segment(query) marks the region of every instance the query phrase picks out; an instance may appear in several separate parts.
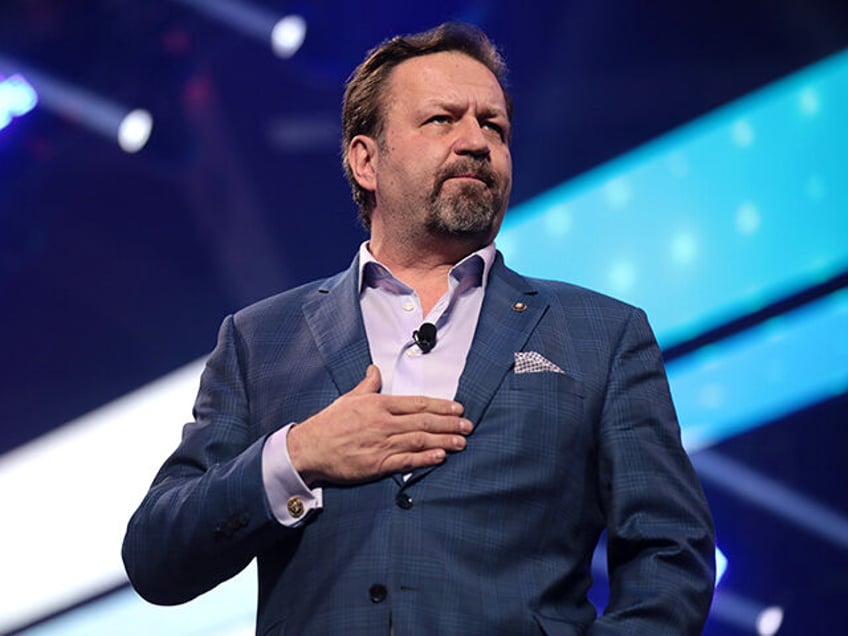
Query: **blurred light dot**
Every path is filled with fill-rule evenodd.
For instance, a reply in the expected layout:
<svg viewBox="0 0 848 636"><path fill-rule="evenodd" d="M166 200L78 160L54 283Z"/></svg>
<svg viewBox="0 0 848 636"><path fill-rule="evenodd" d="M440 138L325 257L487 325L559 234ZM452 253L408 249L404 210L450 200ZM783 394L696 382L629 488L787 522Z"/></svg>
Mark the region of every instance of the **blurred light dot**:
<svg viewBox="0 0 848 636"><path fill-rule="evenodd" d="M820 111L820 100L818 92L814 89L810 88L806 88L801 93L799 97L799 106L802 114L809 116L814 116Z"/></svg>
<svg viewBox="0 0 848 636"><path fill-rule="evenodd" d="M631 289L636 279L636 271L632 263L621 261L614 264L610 270L609 275L609 282L614 291L621 293Z"/></svg>
<svg viewBox="0 0 848 636"><path fill-rule="evenodd" d="M750 235L755 233L759 230L761 223L761 219L759 211L753 203L747 202L739 206L736 213L736 227L739 232L743 234Z"/></svg>
<svg viewBox="0 0 848 636"><path fill-rule="evenodd" d="M620 209L626 207L631 201L633 197L632 187L629 181L624 178L616 178L606 183L604 187L604 194L607 202L610 207L616 209Z"/></svg>
<svg viewBox="0 0 848 636"><path fill-rule="evenodd" d="M782 608L777 606L772 606L761 611L757 618L756 623L757 633L761 636L772 636L777 633L782 623L784 614Z"/></svg>
<svg viewBox="0 0 848 636"><path fill-rule="evenodd" d="M820 201L825 198L826 188L823 179L818 175L811 175L807 180L805 186L806 193L809 198L815 201Z"/></svg>
<svg viewBox="0 0 848 636"><path fill-rule="evenodd" d="M741 119L738 120L732 125L731 132L733 143L740 148L745 148L750 146L753 144L755 136L753 128L747 120Z"/></svg>
<svg viewBox="0 0 848 636"><path fill-rule="evenodd" d="M668 169L672 176L678 178L682 178L688 176L690 168L688 159L682 152L676 152L668 157Z"/></svg>
<svg viewBox="0 0 848 636"><path fill-rule="evenodd" d="M681 233L673 238L671 248L673 260L680 264L689 264L694 260L697 254L697 245L693 235L686 233Z"/></svg>
<svg viewBox="0 0 848 636"><path fill-rule="evenodd" d="M573 223L573 217L570 208L567 204L561 204L552 208L545 213L544 220L545 227L549 234L556 237L561 237L569 232Z"/></svg>
<svg viewBox="0 0 848 636"><path fill-rule="evenodd" d="M10 116L18 116L26 113L33 109L36 105L38 100L37 94L32 86L20 75L15 74L5 79L0 74L0 113Z"/></svg>
<svg viewBox="0 0 848 636"><path fill-rule="evenodd" d="M151 114L147 111L142 109L136 109L127 114L121 122L118 131L118 142L120 147L127 153L134 153L142 149L149 139L152 129L153 122Z"/></svg>
<svg viewBox="0 0 848 636"><path fill-rule="evenodd" d="M298 15L290 15L284 17L277 22L273 28L271 36L272 48L275 54L282 58L288 58L294 55L301 47L305 39L307 28L305 19Z"/></svg>

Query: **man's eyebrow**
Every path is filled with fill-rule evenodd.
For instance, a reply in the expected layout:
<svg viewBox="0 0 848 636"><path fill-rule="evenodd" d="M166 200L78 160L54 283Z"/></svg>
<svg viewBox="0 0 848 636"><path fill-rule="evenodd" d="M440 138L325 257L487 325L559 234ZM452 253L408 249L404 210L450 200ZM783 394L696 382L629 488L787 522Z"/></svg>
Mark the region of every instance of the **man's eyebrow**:
<svg viewBox="0 0 848 636"><path fill-rule="evenodd" d="M466 103L460 100L452 100L448 98L440 97L434 97L423 100L420 109L435 108L443 108L450 111L457 110L461 110L466 108ZM507 113L505 109L498 106L485 105L480 108L479 115L486 118L499 117L508 119Z"/></svg>

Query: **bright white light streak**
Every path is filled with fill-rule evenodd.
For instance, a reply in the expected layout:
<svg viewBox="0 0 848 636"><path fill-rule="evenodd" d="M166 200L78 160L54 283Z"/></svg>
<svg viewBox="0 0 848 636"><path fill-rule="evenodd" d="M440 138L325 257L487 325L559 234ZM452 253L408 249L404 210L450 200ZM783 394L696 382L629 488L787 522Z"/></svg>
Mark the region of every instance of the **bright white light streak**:
<svg viewBox="0 0 848 636"><path fill-rule="evenodd" d="M143 148L147 142L152 132L153 120L151 115L148 111L141 109L136 109L127 114L121 122L118 131L118 143L123 150L128 153L133 153L137 152Z"/></svg>
<svg viewBox="0 0 848 636"><path fill-rule="evenodd" d="M140 502L163 459L171 453L179 442L182 423L189 420L203 362L195 362L92 412L24 446L0 456L0 499L3 503L3 540L0 544L0 600L0 633L87 599L127 580L119 553L128 518Z"/></svg>
<svg viewBox="0 0 848 636"><path fill-rule="evenodd" d="M175 0L181 3L192 7L211 18L215 19L243 34L265 42L270 42L273 50L279 57L288 58L295 54L302 44L306 35L306 21L301 16L293 15L282 17L275 13L242 0Z"/></svg>
<svg viewBox="0 0 848 636"><path fill-rule="evenodd" d="M83 125L87 128L112 140L117 140L122 123L128 115L135 111L77 86L52 77L35 69L28 67L8 58L0 56L0 73L18 70L26 77L37 93L41 105L69 120Z"/></svg>

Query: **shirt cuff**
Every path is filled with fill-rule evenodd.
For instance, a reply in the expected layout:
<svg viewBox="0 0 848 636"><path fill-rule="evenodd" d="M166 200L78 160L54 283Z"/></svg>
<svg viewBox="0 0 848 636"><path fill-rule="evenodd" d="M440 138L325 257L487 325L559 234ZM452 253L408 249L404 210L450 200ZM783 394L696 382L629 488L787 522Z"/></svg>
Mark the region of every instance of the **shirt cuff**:
<svg viewBox="0 0 848 636"><path fill-rule="evenodd" d="M267 498L272 512L279 523L288 527L296 527L302 524L312 512L321 508L323 504L321 488L309 489L291 463L287 445L287 435L294 422L268 436L262 450L262 478Z"/></svg>

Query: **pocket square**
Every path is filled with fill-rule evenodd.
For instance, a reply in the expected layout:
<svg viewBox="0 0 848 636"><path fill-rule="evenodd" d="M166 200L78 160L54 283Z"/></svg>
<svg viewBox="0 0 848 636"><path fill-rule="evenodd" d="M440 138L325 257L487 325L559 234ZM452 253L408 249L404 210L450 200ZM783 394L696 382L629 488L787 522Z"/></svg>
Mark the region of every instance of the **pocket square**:
<svg viewBox="0 0 848 636"><path fill-rule="evenodd" d="M564 374L565 372L558 366L537 352L533 351L527 352L515 352L514 357L514 370L515 374L531 373L550 372Z"/></svg>

